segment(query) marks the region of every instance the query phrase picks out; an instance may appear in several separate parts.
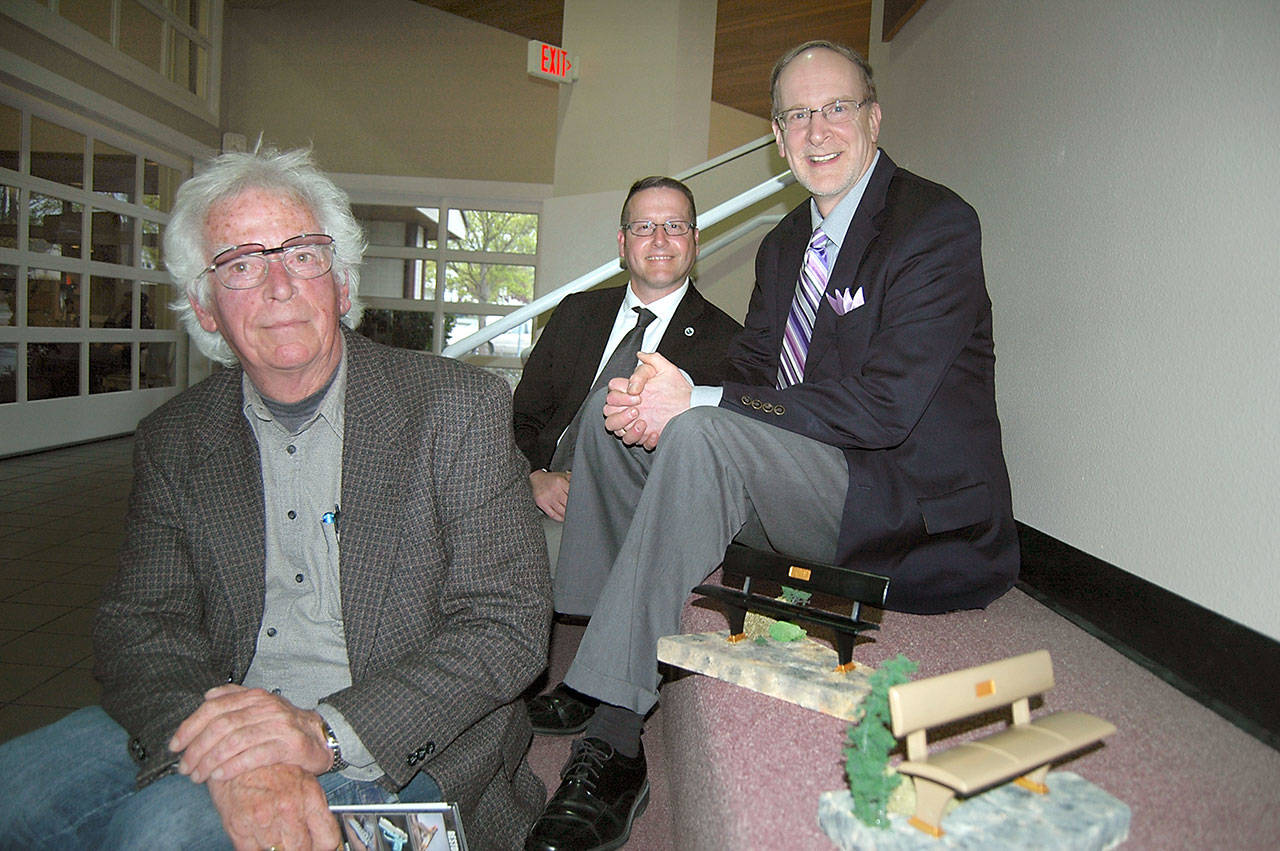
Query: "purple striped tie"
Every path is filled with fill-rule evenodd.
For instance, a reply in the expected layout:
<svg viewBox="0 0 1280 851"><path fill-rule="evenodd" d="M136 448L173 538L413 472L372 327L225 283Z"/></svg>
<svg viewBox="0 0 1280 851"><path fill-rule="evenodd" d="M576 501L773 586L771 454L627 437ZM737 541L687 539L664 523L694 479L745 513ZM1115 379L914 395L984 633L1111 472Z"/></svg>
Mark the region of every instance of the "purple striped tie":
<svg viewBox="0 0 1280 851"><path fill-rule="evenodd" d="M804 256L804 260L785 330L776 387L784 389L803 380L804 368L818 306L827 285L829 274L826 252L829 241L825 233L819 227L814 233Z"/></svg>

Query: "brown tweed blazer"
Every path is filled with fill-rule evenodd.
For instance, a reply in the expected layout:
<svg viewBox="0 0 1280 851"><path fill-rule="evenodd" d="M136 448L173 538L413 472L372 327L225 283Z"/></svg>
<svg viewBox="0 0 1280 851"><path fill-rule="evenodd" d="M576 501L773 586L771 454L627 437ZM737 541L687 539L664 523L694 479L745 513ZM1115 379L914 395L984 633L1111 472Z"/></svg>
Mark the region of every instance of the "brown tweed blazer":
<svg viewBox="0 0 1280 851"><path fill-rule="evenodd" d="M383 347L346 331L348 365L342 479L341 597L353 686L325 698L345 715L396 787L424 768L438 781L447 799L460 802L468 837L480 848L516 848L544 802L545 791L524 759L532 732L519 694L545 666L551 604L545 541L527 482L527 464L512 440L510 392L500 379L455 361ZM103 706L129 733L141 785L171 770L176 760L164 745L210 686L242 680L254 653L264 606L264 504L257 445L242 413L241 370L229 368L183 393L143 420L136 432L133 487L119 573L105 591L95 626L96 673L103 685Z"/></svg>

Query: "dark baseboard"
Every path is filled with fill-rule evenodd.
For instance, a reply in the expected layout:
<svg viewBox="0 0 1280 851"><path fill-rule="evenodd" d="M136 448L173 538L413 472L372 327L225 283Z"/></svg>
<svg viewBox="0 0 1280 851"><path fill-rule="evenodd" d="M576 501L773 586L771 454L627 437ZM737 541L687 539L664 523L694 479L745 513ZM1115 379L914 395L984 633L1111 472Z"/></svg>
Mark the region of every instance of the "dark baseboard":
<svg viewBox="0 0 1280 851"><path fill-rule="evenodd" d="M1272 639L1019 522L1022 564L1018 587L1269 746L1280 749L1280 643Z"/></svg>

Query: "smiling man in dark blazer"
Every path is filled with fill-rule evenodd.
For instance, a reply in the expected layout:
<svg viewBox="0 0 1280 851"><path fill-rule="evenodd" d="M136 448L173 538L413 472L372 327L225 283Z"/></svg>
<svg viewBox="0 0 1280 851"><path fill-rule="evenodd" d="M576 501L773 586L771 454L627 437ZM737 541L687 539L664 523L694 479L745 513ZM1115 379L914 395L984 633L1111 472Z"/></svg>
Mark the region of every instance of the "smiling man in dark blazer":
<svg viewBox="0 0 1280 851"><path fill-rule="evenodd" d="M200 350L227 366L147 416L136 430L133 489L118 573L103 592L94 632L95 673L102 684L102 703L0 747L0 835L15 848L334 848L342 841L328 804L457 801L474 848L510 849L523 837L546 794L524 757L532 734L520 693L545 665L550 603L545 548L527 485L527 469L510 436L510 394L502 379L455 361L377 345L342 326L359 315L356 297L364 238L343 192L300 151L223 154L180 188L165 236L166 264L187 300L180 310Z"/></svg>
<svg viewBox="0 0 1280 851"><path fill-rule="evenodd" d="M889 576L888 606L921 614L984 606L1010 588L1018 572L1018 548L996 410L991 308L984 281L977 214L953 192L898 168L877 145L881 116L869 68L858 54L829 42L809 42L787 53L775 67L773 81L774 132L780 152L811 197L764 238L757 255L756 282L743 332L729 350L735 376L716 387L694 387L660 355L641 355L642 366L587 402L602 405L606 429L583 434L557 574L578 591L576 601L557 599L557 608L592 615L565 684L598 702L556 791L525 845L533 851L616 847L647 800L648 786L640 737L644 716L658 700L657 639L679 631L680 610L691 588L716 567L731 539L816 561L837 563ZM611 565L604 583L569 581L600 574L599 564Z"/></svg>
<svg viewBox="0 0 1280 851"><path fill-rule="evenodd" d="M636 307L651 309L656 315L644 329L640 351L658 351L700 383L717 383L727 375L726 350L741 325L703 297L688 276L698 254L699 235L693 194L683 183L671 177L651 176L634 182L623 203L617 239L620 262L631 273L628 285L568 295L555 310L529 356L513 399L515 439L531 466L531 483L538 506L551 521L562 522L571 478L574 430L565 436L593 386L603 387L609 378L630 374L637 363L632 357L621 372L602 376L619 345L637 324ZM598 426L603 416L598 408L584 413L585 421ZM558 527L547 523L554 564Z"/></svg>

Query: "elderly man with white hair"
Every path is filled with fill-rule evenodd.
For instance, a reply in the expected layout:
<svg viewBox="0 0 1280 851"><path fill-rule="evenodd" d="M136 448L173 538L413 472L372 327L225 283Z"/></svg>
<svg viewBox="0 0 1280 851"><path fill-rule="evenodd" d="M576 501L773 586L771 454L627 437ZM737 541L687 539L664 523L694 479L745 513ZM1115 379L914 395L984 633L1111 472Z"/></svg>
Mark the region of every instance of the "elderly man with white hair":
<svg viewBox="0 0 1280 851"><path fill-rule="evenodd" d="M352 332L364 239L345 194L300 151L224 154L181 187L165 237L166 263L186 298L178 306L199 349L227 366L147 417L136 430L134 485L118 574L104 592L95 626L95 672L102 684L102 702L0 747L0 836L17 847L333 849L342 841L328 804L457 800L472 845L505 849L519 844L546 795L524 758L532 731L519 695L545 665L550 605L546 552L524 460L512 442L510 394L502 380L457 362L379 346Z"/></svg>

